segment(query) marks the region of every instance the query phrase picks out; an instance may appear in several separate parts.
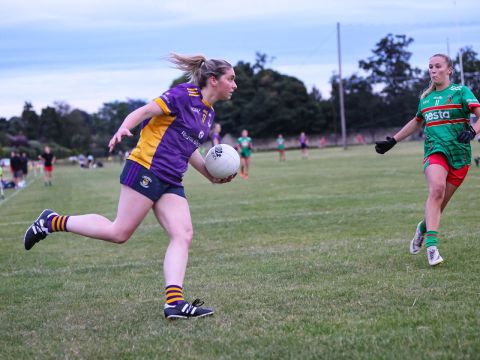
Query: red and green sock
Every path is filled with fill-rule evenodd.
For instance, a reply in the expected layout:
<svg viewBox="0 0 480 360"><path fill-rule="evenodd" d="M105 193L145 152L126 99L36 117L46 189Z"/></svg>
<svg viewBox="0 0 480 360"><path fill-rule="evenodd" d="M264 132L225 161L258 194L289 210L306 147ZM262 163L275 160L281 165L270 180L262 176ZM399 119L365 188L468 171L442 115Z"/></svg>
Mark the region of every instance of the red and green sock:
<svg viewBox="0 0 480 360"><path fill-rule="evenodd" d="M431 231L427 231L425 235L426 237L425 243L427 248L431 246L437 246L438 244L438 231L434 231L430 230Z"/></svg>

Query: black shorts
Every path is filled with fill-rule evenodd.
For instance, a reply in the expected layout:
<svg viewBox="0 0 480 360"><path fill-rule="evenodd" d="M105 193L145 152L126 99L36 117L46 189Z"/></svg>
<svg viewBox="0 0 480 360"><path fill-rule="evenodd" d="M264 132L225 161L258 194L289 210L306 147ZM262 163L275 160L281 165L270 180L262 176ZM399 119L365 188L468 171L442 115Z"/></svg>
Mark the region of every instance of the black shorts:
<svg viewBox="0 0 480 360"><path fill-rule="evenodd" d="M128 159L120 176L120 183L131 188L155 202L159 200L163 194L172 193L185 198L186 197L183 186L178 186L167 183L161 180L149 170L138 163Z"/></svg>

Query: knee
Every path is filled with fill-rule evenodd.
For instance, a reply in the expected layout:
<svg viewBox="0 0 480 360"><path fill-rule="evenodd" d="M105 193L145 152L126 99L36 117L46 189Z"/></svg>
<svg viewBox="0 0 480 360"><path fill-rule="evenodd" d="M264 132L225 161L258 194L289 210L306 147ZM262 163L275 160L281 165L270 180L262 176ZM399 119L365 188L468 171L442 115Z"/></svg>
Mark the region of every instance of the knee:
<svg viewBox="0 0 480 360"><path fill-rule="evenodd" d="M445 195L446 184L434 184L430 187L429 196L432 200L441 201L442 201Z"/></svg>
<svg viewBox="0 0 480 360"><path fill-rule="evenodd" d="M123 244L127 242L130 238L133 232L126 229L119 229L114 232L112 239L113 242L117 244Z"/></svg>
<svg viewBox="0 0 480 360"><path fill-rule="evenodd" d="M181 244L185 246L190 247L191 244L193 239L193 229L191 228L187 228L182 231L172 235L171 240L179 244Z"/></svg>

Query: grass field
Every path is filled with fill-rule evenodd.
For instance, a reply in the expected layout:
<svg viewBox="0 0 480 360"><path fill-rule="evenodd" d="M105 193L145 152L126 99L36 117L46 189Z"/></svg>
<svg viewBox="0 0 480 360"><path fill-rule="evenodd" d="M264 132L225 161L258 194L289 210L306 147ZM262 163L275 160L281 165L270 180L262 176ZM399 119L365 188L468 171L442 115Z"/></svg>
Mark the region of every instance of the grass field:
<svg viewBox="0 0 480 360"><path fill-rule="evenodd" d="M286 163L279 163L277 153L253 154L251 177L246 181L240 178L228 185L210 185L192 169L186 174L185 185L190 203L195 232L185 284L185 296L190 300L199 297L216 310L214 317L184 321L166 321L163 316L164 290L162 264L167 238L152 215L148 216L131 239L121 246L63 233L52 235L28 252L22 248L24 230L45 206L64 214L98 213L114 218L118 196L120 164L108 164L105 168L88 171L66 166L55 170L54 186L45 188L40 178L19 192L7 191L7 199L0 203L0 359L40 358L82 358L255 359L381 358L412 359L435 359L480 358L480 253L478 239L478 209L480 170L473 166L467 179L445 212L440 233L440 251L446 262L438 268L430 268L424 252L416 256L409 255L408 246L418 221L422 218L426 187L421 168L422 143L399 144L385 157L375 154L372 146L312 150L308 160L301 160L299 151L288 151Z"/></svg>

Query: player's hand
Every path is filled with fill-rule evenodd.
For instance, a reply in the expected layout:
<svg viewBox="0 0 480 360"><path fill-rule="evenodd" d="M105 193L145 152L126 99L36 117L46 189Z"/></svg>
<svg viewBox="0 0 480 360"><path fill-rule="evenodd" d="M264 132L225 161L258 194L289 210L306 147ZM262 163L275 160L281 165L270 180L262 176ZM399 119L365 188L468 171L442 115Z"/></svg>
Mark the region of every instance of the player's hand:
<svg viewBox="0 0 480 360"><path fill-rule="evenodd" d="M236 177L237 173L234 174L228 177L221 179L216 178L212 177L211 181L213 182L211 183L220 184L227 183L231 181Z"/></svg>
<svg viewBox="0 0 480 360"><path fill-rule="evenodd" d="M387 136L385 141L379 141L375 142L375 149L377 153L382 154L386 153L388 151L396 145L397 141L392 137Z"/></svg>
<svg viewBox="0 0 480 360"><path fill-rule="evenodd" d="M476 133L472 126L470 124L468 128L469 129L462 131L459 135L458 133L457 140L461 143L468 143L475 138L476 134Z"/></svg>
<svg viewBox="0 0 480 360"><path fill-rule="evenodd" d="M108 148L109 146L109 150L111 153L116 144L120 143L121 142L123 137L125 136L129 136L129 137L133 136L129 129L125 128L119 128L118 130L113 136L109 142Z"/></svg>

